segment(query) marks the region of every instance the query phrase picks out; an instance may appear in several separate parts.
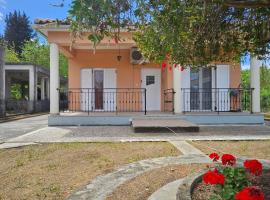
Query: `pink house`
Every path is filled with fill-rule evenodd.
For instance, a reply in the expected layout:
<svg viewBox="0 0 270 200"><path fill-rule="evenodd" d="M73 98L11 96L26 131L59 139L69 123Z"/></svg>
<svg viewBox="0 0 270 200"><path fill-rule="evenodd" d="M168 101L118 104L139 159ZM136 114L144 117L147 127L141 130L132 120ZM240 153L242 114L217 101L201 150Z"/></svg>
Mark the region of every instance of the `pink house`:
<svg viewBox="0 0 270 200"><path fill-rule="evenodd" d="M68 24L55 25L55 23L47 23L43 20L38 20L34 27L39 32L45 36L50 44L51 85L50 83L50 110L49 125L87 125L110 124L114 125L129 124L133 117L161 117L184 119L200 124L217 123L263 123L263 118L260 112L259 61L253 58L251 63L252 89L241 88L241 69L240 64L224 63L213 63L207 67L198 69L184 68L180 66L173 66L168 63L165 69L159 64L149 62L144 59L136 47L136 44L132 38L132 32L121 31L121 42L117 44L109 38L105 38L97 47L94 53L93 45L87 38L87 34L82 38L76 40L74 44L70 47L72 40ZM68 89L59 89L59 52L63 53L69 60Z"/></svg>

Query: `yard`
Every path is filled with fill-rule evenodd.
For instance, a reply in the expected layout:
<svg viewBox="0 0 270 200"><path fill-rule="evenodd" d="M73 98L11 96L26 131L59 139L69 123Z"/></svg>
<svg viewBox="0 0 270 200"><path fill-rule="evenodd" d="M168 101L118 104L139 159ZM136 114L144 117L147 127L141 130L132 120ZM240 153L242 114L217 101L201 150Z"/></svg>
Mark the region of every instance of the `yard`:
<svg viewBox="0 0 270 200"><path fill-rule="evenodd" d="M261 141L193 141L189 143L191 144L199 149L203 152L207 154L209 154L213 152L214 151L222 154L223 153L229 153L234 154L234 155L239 157L240 156L251 158L264 159L266 159L270 160L270 140L265 140Z"/></svg>
<svg viewBox="0 0 270 200"><path fill-rule="evenodd" d="M71 143L49 144L45 144L0 151L0 199L63 199L80 187L86 184L96 176L110 172L114 169L121 165L145 159L157 157L170 156L176 156L181 154L175 147L168 143L164 142L134 142L132 143Z"/></svg>

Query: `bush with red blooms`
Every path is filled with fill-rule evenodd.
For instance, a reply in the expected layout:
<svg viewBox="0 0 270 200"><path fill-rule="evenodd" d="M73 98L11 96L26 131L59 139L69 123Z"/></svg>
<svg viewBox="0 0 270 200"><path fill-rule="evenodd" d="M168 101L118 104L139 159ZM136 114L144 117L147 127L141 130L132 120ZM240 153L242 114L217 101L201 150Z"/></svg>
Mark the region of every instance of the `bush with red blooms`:
<svg viewBox="0 0 270 200"><path fill-rule="evenodd" d="M213 170L215 171L209 171L205 173L203 177L203 181L207 184L221 184L223 185L225 181L225 178L223 174L219 173L217 169Z"/></svg>
<svg viewBox="0 0 270 200"><path fill-rule="evenodd" d="M214 152L210 154L209 157L214 161L218 161L220 157L217 153Z"/></svg>
<svg viewBox="0 0 270 200"><path fill-rule="evenodd" d="M225 165L231 165L232 166L236 164L236 159L233 155L229 154L224 154L221 158L222 164Z"/></svg>
<svg viewBox="0 0 270 200"><path fill-rule="evenodd" d="M235 195L235 199L238 200L264 200L264 195L260 188L252 186L253 187L246 187Z"/></svg>
<svg viewBox="0 0 270 200"><path fill-rule="evenodd" d="M205 173L202 178L203 182L207 184L215 185L214 189L213 194L210 199L213 200L234 200L232 199L239 200L264 200L264 194L256 184L257 183L256 178L263 173L262 172L263 167L261 163L257 160L248 160L244 161L243 166L245 167L238 167L236 164L236 157L230 154L226 154L222 155L221 159L217 153L213 152L208 156L217 164L214 170L210 170ZM219 159L221 162L221 164L218 163Z"/></svg>
<svg viewBox="0 0 270 200"><path fill-rule="evenodd" d="M258 176L262 174L262 164L257 160L246 160L244 163L244 167L251 173L257 176Z"/></svg>

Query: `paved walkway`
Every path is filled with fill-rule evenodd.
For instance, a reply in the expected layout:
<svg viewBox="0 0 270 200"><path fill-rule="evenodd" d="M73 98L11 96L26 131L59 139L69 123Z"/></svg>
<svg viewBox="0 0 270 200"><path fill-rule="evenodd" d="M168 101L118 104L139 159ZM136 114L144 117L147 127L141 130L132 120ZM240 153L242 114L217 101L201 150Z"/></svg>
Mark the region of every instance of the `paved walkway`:
<svg viewBox="0 0 270 200"><path fill-rule="evenodd" d="M44 127L47 127L48 121L47 123L48 117L48 115L41 115L43 116L38 116L24 119L8 122L0 123L0 143L19 136L23 135L32 131L37 130Z"/></svg>
<svg viewBox="0 0 270 200"><path fill-rule="evenodd" d="M47 127L47 116L41 116L37 117L22 120L0 124L0 143L6 142L4 144L0 144L0 148L11 148L20 144L25 145L24 143L41 143L64 142L108 142L141 141L158 141L181 140L265 140L270 139L270 126L215 126L202 126L200 132L166 133L134 133L129 126L115 126L71 127Z"/></svg>
<svg viewBox="0 0 270 200"><path fill-rule="evenodd" d="M108 142L131 141L158 141L181 140L245 140L270 139L270 126L266 125L236 126L200 126L200 132L164 133L134 133L132 129L128 126L102 126L82 127L78 126L72 127L47 127L47 119L48 115L44 115L15 121L12 122L0 123L0 148L9 148L35 143L62 142Z"/></svg>

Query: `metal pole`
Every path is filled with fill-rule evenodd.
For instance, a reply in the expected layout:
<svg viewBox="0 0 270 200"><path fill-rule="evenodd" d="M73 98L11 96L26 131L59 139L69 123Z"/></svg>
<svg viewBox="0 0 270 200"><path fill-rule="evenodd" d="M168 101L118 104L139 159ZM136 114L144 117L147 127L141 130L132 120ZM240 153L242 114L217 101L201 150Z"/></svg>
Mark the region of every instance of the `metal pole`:
<svg viewBox="0 0 270 200"><path fill-rule="evenodd" d="M253 114L253 94L252 94L254 89L252 87L250 90L250 113Z"/></svg>
<svg viewBox="0 0 270 200"><path fill-rule="evenodd" d="M147 114L147 110L146 101L147 100L146 97L146 87L144 90L144 101L145 99L144 108L145 106L144 111L145 111L144 114L146 115Z"/></svg>

